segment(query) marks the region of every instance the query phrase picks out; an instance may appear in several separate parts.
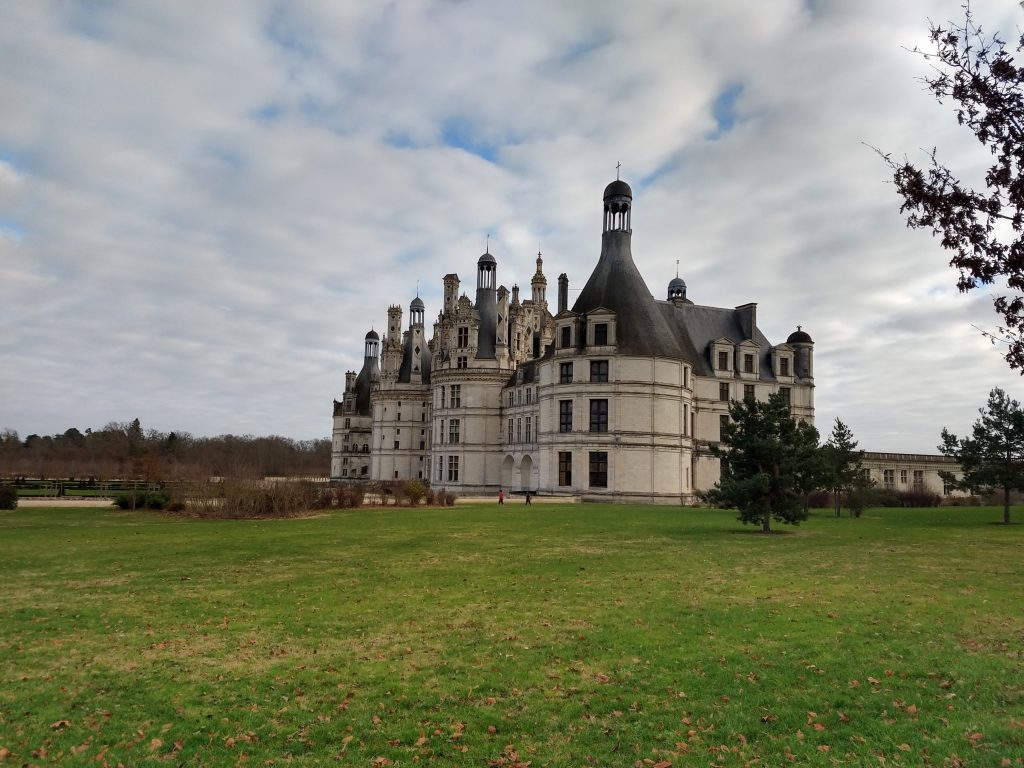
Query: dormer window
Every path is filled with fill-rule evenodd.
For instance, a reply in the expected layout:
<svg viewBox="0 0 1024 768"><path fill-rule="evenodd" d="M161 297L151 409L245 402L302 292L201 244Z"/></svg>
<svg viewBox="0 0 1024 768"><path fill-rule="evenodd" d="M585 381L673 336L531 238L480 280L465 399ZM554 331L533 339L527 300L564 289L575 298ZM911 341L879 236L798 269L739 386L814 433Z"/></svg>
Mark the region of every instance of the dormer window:
<svg viewBox="0 0 1024 768"><path fill-rule="evenodd" d="M608 323L595 323L594 328L594 346L604 346L608 344Z"/></svg>
<svg viewBox="0 0 1024 768"><path fill-rule="evenodd" d="M755 373L754 364L754 355L750 353L746 353L743 358L744 370L745 373Z"/></svg>
<svg viewBox="0 0 1024 768"><path fill-rule="evenodd" d="M460 348L466 348L469 344L469 328L464 326L457 329L457 346Z"/></svg>
<svg viewBox="0 0 1024 768"><path fill-rule="evenodd" d="M560 348L567 348L571 347L571 332L572 330L570 325L565 325L560 328L560 342L559 344Z"/></svg>
<svg viewBox="0 0 1024 768"><path fill-rule="evenodd" d="M717 357L717 369L721 371L725 371L729 370L729 352L720 350Z"/></svg>
<svg viewBox="0 0 1024 768"><path fill-rule="evenodd" d="M779 361L779 369L780 375L785 376L790 376L790 369L789 358L785 357L781 357Z"/></svg>

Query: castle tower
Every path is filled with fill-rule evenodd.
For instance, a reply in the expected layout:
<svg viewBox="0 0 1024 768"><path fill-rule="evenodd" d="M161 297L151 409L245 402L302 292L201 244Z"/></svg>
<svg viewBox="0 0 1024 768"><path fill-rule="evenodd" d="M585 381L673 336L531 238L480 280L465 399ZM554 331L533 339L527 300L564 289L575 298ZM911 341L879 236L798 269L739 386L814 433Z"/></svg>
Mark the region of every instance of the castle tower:
<svg viewBox="0 0 1024 768"><path fill-rule="evenodd" d="M496 355L497 307L496 305L497 267L496 259L488 251L478 259L476 301L475 308L479 315L479 324L477 351L476 358L481 359L494 359Z"/></svg>
<svg viewBox="0 0 1024 768"><path fill-rule="evenodd" d="M424 331L424 323L425 305L418 295L410 304L410 321L406 354L409 356L409 382L415 384L422 383L424 371L424 354L429 355L429 351L426 351L426 341Z"/></svg>
<svg viewBox="0 0 1024 768"><path fill-rule="evenodd" d="M542 270L543 262L541 252L538 251L536 262L536 271L531 281L532 295L533 302L540 307L546 306L546 291L547 281Z"/></svg>
<svg viewBox="0 0 1024 768"><path fill-rule="evenodd" d="M458 299L460 282L457 274L451 273L444 276L443 280L444 290L444 298L443 311L445 314L455 312Z"/></svg>

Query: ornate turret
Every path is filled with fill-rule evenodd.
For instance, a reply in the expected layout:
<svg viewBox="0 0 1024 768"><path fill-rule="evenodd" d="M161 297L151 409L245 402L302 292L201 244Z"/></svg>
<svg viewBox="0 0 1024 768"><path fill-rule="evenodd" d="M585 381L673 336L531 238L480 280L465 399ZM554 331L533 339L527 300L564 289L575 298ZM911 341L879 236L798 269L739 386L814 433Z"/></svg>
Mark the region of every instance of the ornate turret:
<svg viewBox="0 0 1024 768"><path fill-rule="evenodd" d="M532 295L533 302L538 305L542 305L546 303L546 291L547 281L542 270L543 262L541 252L538 251L536 262L536 271L531 281Z"/></svg>

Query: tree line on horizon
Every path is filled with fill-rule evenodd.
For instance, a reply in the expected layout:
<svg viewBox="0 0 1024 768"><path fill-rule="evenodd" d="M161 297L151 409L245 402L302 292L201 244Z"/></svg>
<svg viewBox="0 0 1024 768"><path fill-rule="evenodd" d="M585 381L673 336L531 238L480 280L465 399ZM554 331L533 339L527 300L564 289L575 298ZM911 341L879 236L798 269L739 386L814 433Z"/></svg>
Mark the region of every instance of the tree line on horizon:
<svg viewBox="0 0 1024 768"><path fill-rule="evenodd" d="M22 439L16 431L9 429L0 430L0 477L25 477L51 479L92 478L99 480L132 479L159 481L217 476L248 477L286 476L327 476L330 464L330 439L296 440L280 436L226 435L199 437L180 431L163 432L143 428L138 418L130 422L112 422L97 430L72 427L62 433L51 435L31 434Z"/></svg>

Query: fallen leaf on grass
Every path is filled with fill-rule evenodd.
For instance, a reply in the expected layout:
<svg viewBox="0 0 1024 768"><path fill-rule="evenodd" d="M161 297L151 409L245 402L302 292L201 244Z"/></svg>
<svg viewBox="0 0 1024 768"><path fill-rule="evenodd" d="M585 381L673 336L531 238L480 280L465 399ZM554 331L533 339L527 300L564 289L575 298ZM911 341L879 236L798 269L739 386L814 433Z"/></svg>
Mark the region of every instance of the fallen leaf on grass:
<svg viewBox="0 0 1024 768"><path fill-rule="evenodd" d="M59 720L50 724L49 728L56 730L66 727L70 725L70 721L66 720Z"/></svg>
<svg viewBox="0 0 1024 768"><path fill-rule="evenodd" d="M907 752L911 751L911 747L907 744L906 743L902 743L898 745L897 744L897 749L901 751Z"/></svg>
<svg viewBox="0 0 1024 768"><path fill-rule="evenodd" d="M154 751L160 749L163 745L163 741L158 738L153 738L149 744L149 750Z"/></svg>

